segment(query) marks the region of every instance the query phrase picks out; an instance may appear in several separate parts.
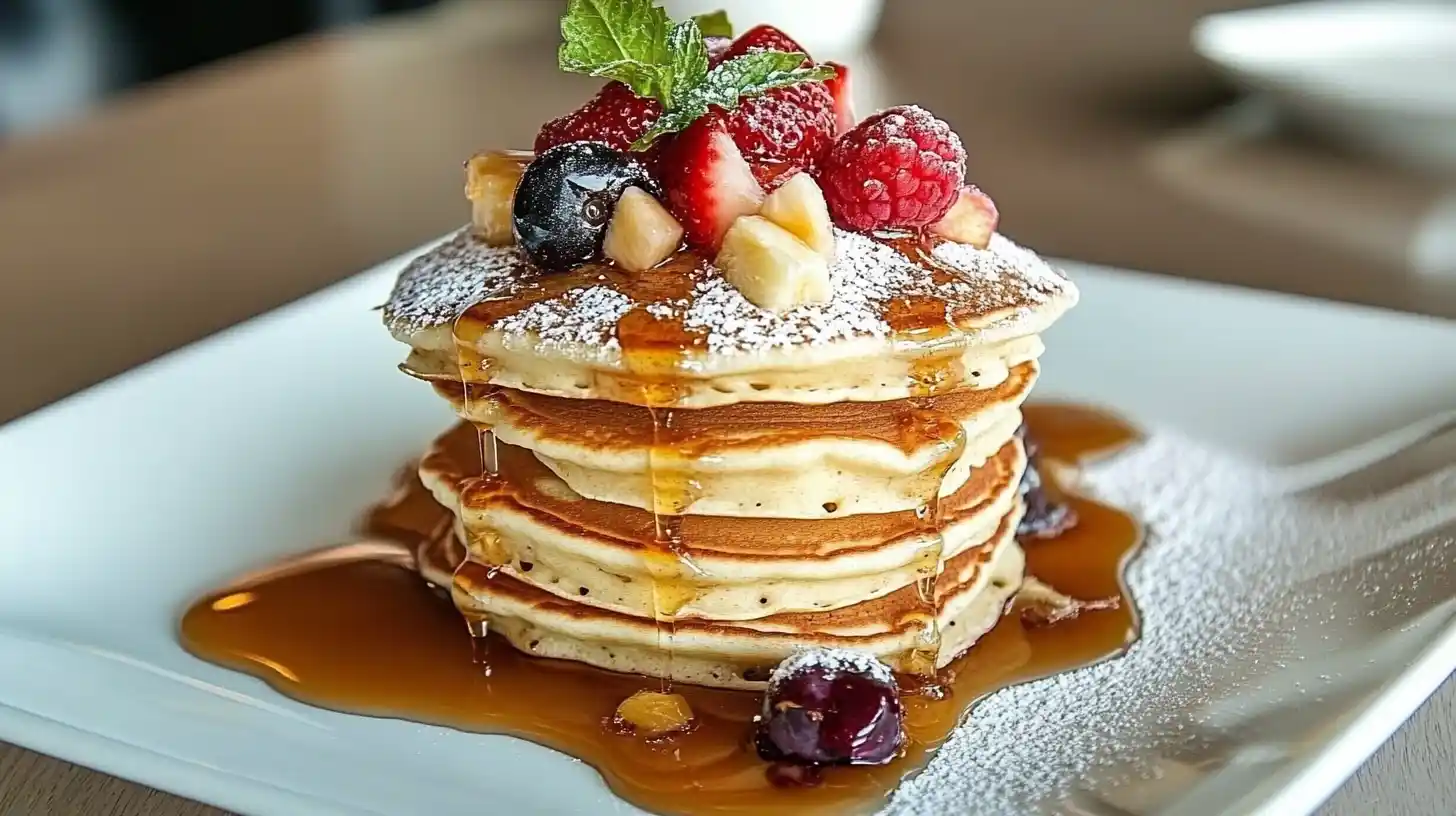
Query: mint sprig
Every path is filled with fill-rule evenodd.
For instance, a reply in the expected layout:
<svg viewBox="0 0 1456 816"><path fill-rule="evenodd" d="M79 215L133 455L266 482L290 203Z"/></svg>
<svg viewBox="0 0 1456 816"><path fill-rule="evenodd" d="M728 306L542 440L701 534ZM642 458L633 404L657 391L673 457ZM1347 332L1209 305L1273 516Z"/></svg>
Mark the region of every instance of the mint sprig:
<svg viewBox="0 0 1456 816"><path fill-rule="evenodd" d="M805 66L807 55L796 52L762 51L731 59L709 70L704 24L718 36L731 36L732 29L725 13L717 12L674 24L652 0L571 0L561 24L563 40L558 59L562 70L616 80L628 85L637 95L658 100L665 112L632 146L633 150L646 150L659 136L683 130L708 113L711 105L733 111L744 98L757 96L774 89L804 82L831 79L836 73L830 66Z"/></svg>

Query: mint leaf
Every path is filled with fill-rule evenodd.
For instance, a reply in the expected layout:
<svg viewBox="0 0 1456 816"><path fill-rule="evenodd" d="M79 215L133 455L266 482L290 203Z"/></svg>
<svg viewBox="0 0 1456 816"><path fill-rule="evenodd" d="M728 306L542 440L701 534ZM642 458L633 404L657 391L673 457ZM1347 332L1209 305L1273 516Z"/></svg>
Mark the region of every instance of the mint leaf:
<svg viewBox="0 0 1456 816"><path fill-rule="evenodd" d="M742 99L761 95L771 90L808 81L824 81L835 76L836 72L830 65L804 67L807 56L802 53L761 51L726 61L713 69L701 82L678 94L678 100L667 109L648 131L632 145L632 150L644 150L656 139L663 135L681 131L709 112L710 105L731 111L739 107Z"/></svg>
<svg viewBox="0 0 1456 816"><path fill-rule="evenodd" d="M662 99L665 108L670 110L681 106L693 89L703 83L708 75L709 58L703 35L697 23L693 19L675 25L668 36L669 61L662 73Z"/></svg>
<svg viewBox="0 0 1456 816"><path fill-rule="evenodd" d="M559 64L563 70L622 81L640 96L663 99L665 87L673 84L672 78L664 72L669 62L669 20L665 11L648 0L570 0L567 11L561 22L563 42L559 52Z"/></svg>
<svg viewBox="0 0 1456 816"><path fill-rule="evenodd" d="M693 19L698 25L704 37L721 37L730 38L734 37L732 24L729 19L727 12L723 10L719 10L709 13L696 15Z"/></svg>

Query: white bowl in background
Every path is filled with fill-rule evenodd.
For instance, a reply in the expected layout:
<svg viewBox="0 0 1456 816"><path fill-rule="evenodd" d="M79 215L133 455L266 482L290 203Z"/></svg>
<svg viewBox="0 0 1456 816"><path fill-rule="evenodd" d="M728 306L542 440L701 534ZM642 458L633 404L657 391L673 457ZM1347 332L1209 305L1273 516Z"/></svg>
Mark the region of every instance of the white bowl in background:
<svg viewBox="0 0 1456 816"><path fill-rule="evenodd" d="M1423 171L1456 172L1456 4L1426 0L1319 0L1283 6L1217 14L1201 19L1192 32L1193 47L1203 56L1246 87L1269 94L1296 121L1351 147Z"/></svg>
<svg viewBox="0 0 1456 816"><path fill-rule="evenodd" d="M737 31L741 32L763 23L772 24L788 33L819 59L828 58L858 51L866 44L877 26L882 8L882 0L749 0L663 0L662 5L674 20L721 9L727 11Z"/></svg>

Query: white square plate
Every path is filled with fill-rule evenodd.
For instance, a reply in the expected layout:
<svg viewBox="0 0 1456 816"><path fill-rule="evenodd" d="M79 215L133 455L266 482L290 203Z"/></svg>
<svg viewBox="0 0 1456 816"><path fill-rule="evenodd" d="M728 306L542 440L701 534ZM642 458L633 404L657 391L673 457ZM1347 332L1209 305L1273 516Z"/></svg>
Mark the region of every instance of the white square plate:
<svg viewBox="0 0 1456 816"><path fill-rule="evenodd" d="M587 767L527 742L309 708L274 693L257 680L192 659L174 641L177 618L189 600L226 579L278 556L337 541L358 512L385 491L390 475L451 419L434 395L393 370L402 353L373 314L400 266L397 261L174 354L0 429L0 738L228 808L256 814L391 813L632 813ZM1084 303L1050 334L1042 394L1107 404L1150 429L1178 429L1110 470L1101 490L1148 516L1153 537L1131 580L1148 629L1130 657L1096 668L1125 705L1106 713L1091 699L1060 741L1085 748L1080 756L1006 757L991 770L1027 784L981 801L981 813L1020 809L1055 791L1087 803L1114 803L1128 811L1295 813L1312 809L1420 703L1456 665L1449 599L1453 578L1445 561L1418 564L1428 579L1378 631L1334 626L1347 616L1367 617L1362 592L1323 588L1328 605L1285 603L1281 613L1287 636L1263 659L1233 649L1219 670L1207 670L1208 654L1179 647L1221 643L1187 613L1198 608L1155 586L1266 571L1239 541L1263 538L1259 552L1295 547L1301 533L1318 536L1324 559L1270 591L1299 600L1305 584L1390 553L1448 553L1438 530L1456 515L1451 469L1392 490L1378 508L1336 503L1314 489L1373 449L1289 471L1239 461L1287 464L1320 456L1456 406L1456 326L1429 320L1073 265ZM1229 508L1269 491L1315 515L1307 526L1245 513L1239 540L1205 534L1209 513L1184 523L1167 509L1177 490L1215 492L1240 471L1284 477L1277 485L1243 478ZM1332 692L1309 696L1322 727L1231 744L1238 713L1304 698L1283 684L1289 668L1307 659ZM1045 723L1060 704L1054 680L998 694L948 751L1029 704ZM985 782L979 765L919 806L928 810ZM1146 666L1173 669L1178 681L1143 699ZM909 810L942 773L926 773L896 803ZM1367 536L1377 510L1400 535ZM1251 630L1244 642L1263 648L1266 632ZM1136 736L1123 742L1082 738L1108 733ZM1224 499L1191 497L1211 512ZM1024 738L1032 748L1040 731L1028 724ZM1429 432L1394 440L1407 448ZM1252 759L1233 745L1265 750ZM1210 728L1218 739L1189 739Z"/></svg>

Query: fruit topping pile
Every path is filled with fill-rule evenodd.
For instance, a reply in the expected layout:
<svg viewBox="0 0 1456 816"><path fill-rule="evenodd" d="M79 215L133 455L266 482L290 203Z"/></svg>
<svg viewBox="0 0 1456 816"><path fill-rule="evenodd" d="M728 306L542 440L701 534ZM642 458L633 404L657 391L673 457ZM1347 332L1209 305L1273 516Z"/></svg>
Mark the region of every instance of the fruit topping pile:
<svg viewBox="0 0 1456 816"><path fill-rule="evenodd" d="M868 654L847 649L817 649L800 652L784 660L771 675L759 722L756 743L760 756L769 761L794 765L876 765L888 763L901 755L904 742L904 711L894 676L888 667Z"/></svg>
<svg viewBox="0 0 1456 816"><path fill-rule="evenodd" d="M712 261L750 302L772 312L833 299L829 268L835 257L835 228L868 233L922 232L985 249L997 227L997 208L981 190L966 184L966 154L960 139L949 125L918 106L893 107L858 122L853 109L849 68L815 61L788 33L760 25L736 37L723 12L675 22L650 0L570 0L562 25L561 68L608 81L583 107L545 124L536 136L534 161L526 154L485 154L466 165L475 233L492 245L517 244L531 262L549 272L609 261L631 272L646 272L684 249Z"/></svg>

